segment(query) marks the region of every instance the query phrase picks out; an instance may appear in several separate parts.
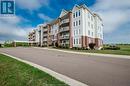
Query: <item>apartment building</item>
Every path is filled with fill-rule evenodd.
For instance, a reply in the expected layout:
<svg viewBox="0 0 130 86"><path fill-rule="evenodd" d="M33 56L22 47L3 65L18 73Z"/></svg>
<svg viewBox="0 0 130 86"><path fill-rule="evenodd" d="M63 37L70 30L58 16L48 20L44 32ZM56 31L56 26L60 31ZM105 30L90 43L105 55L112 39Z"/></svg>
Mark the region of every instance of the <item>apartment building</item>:
<svg viewBox="0 0 130 86"><path fill-rule="evenodd" d="M88 9L86 5L80 5L82 6L76 5L75 5L72 10L72 15L73 13L72 20L72 32L73 36L72 34L73 38L73 47L82 47L86 48L85 47L89 48L89 44L91 43L95 43L97 48L101 47L103 43L103 24L102 20L97 14L93 13Z"/></svg>
<svg viewBox="0 0 130 86"><path fill-rule="evenodd" d="M30 34L28 36L29 44L31 46L35 45L36 39L36 31L34 30L28 33Z"/></svg>
<svg viewBox="0 0 130 86"><path fill-rule="evenodd" d="M58 41L59 46L64 46L65 47L66 46L72 48L72 40L71 29L72 31L71 22L71 18L72 14L71 11L67 11L63 9L59 17L60 24L59 27L59 43Z"/></svg>
<svg viewBox="0 0 130 86"><path fill-rule="evenodd" d="M57 46L55 45L62 46L71 48L75 47L84 48L89 48L89 44L91 43L95 43L96 44L96 48L101 48L103 44L103 24L102 20L99 15L90 11L86 5L76 5L72 8L73 9L68 11L63 9L61 12L61 13L57 19L52 21L52 22L45 24L41 24L37 26L37 31L36 29L35 33L38 33L35 38L38 39L40 39L35 42L41 46ZM30 33L29 33L30 35L32 34ZM29 39L31 39L30 37Z"/></svg>

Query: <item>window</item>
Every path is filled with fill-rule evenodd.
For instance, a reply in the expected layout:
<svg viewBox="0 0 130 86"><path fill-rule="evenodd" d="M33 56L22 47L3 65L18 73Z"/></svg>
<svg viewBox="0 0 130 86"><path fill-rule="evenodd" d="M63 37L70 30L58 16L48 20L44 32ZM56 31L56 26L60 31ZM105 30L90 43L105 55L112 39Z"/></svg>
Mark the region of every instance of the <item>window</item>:
<svg viewBox="0 0 130 86"><path fill-rule="evenodd" d="M80 24L80 19L79 21L79 26Z"/></svg>
<svg viewBox="0 0 130 86"><path fill-rule="evenodd" d="M79 11L79 17L80 15L80 9Z"/></svg>
<svg viewBox="0 0 130 86"><path fill-rule="evenodd" d="M76 21L76 27L78 25L78 21Z"/></svg>
<svg viewBox="0 0 130 86"><path fill-rule="evenodd" d="M78 39L76 39L76 44L78 44Z"/></svg>
<svg viewBox="0 0 130 86"><path fill-rule="evenodd" d="M79 37L79 45L81 41Z"/></svg>
<svg viewBox="0 0 130 86"><path fill-rule="evenodd" d="M90 30L88 30L88 35L90 35Z"/></svg>
<svg viewBox="0 0 130 86"><path fill-rule="evenodd" d="M91 16L91 21L93 21L93 16Z"/></svg>
<svg viewBox="0 0 130 86"><path fill-rule="evenodd" d="M100 38L100 33L98 33L98 37Z"/></svg>
<svg viewBox="0 0 130 86"><path fill-rule="evenodd" d="M88 18L90 18L90 14L88 12Z"/></svg>
<svg viewBox="0 0 130 86"><path fill-rule="evenodd" d="M74 40L74 45L75 43L75 38Z"/></svg>
<svg viewBox="0 0 130 86"><path fill-rule="evenodd" d="M76 11L76 16L77 18L78 14Z"/></svg>
<svg viewBox="0 0 130 86"><path fill-rule="evenodd" d="M73 13L73 18L75 18L75 13Z"/></svg>
<svg viewBox="0 0 130 86"><path fill-rule="evenodd" d="M92 35L93 37L93 33L92 31Z"/></svg>
<svg viewBox="0 0 130 86"><path fill-rule="evenodd" d="M93 24L91 24L91 28L93 29Z"/></svg>
<svg viewBox="0 0 130 86"><path fill-rule="evenodd" d="M100 38L102 38L102 34L100 34Z"/></svg>
<svg viewBox="0 0 130 86"><path fill-rule="evenodd" d="M79 35L80 33L80 28L79 30Z"/></svg>
<svg viewBox="0 0 130 86"><path fill-rule="evenodd" d="M75 27L75 23L74 21L74 25Z"/></svg>
<svg viewBox="0 0 130 86"><path fill-rule="evenodd" d="M90 27L90 22L88 22L88 26Z"/></svg>
<svg viewBox="0 0 130 86"><path fill-rule="evenodd" d="M98 31L100 27L98 25Z"/></svg>
<svg viewBox="0 0 130 86"><path fill-rule="evenodd" d="M78 30L76 30L76 34L78 34Z"/></svg>

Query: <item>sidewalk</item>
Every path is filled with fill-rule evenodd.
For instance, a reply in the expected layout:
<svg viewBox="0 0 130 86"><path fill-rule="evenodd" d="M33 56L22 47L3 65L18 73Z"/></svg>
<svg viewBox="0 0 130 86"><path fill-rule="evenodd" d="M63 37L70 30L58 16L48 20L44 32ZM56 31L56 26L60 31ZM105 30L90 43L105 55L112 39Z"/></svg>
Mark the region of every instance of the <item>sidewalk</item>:
<svg viewBox="0 0 130 86"><path fill-rule="evenodd" d="M49 48L45 47L47 48L35 47L33 48L43 49L50 50L63 52L68 53L77 54L88 55L95 56L99 56L110 57L117 58L130 59L130 56L124 55L119 55L109 54L105 54L93 53L81 52L75 51L63 50L51 48Z"/></svg>

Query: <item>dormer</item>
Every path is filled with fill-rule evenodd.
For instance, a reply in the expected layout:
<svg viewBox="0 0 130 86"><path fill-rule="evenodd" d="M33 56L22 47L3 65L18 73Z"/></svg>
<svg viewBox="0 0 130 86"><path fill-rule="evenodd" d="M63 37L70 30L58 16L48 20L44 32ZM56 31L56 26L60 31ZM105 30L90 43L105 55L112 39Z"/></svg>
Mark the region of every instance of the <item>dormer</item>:
<svg viewBox="0 0 130 86"><path fill-rule="evenodd" d="M75 4L72 10L73 12L80 9L80 6L76 4Z"/></svg>
<svg viewBox="0 0 130 86"><path fill-rule="evenodd" d="M67 11L63 9L62 9L61 13L59 17L61 18L62 17L68 13L68 11Z"/></svg>

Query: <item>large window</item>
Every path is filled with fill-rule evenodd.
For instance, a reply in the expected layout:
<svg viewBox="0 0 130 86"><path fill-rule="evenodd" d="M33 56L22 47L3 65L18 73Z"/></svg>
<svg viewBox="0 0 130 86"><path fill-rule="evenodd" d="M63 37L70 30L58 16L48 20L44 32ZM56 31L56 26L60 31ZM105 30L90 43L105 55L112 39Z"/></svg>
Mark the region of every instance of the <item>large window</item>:
<svg viewBox="0 0 130 86"><path fill-rule="evenodd" d="M80 19L79 21L79 26L80 24Z"/></svg>
<svg viewBox="0 0 130 86"><path fill-rule="evenodd" d="M91 16L91 21L93 21L93 16Z"/></svg>
<svg viewBox="0 0 130 86"><path fill-rule="evenodd" d="M90 37L90 30L88 30L88 34Z"/></svg>
<svg viewBox="0 0 130 86"><path fill-rule="evenodd" d="M76 30L76 36L78 34L78 30Z"/></svg>
<svg viewBox="0 0 130 86"><path fill-rule="evenodd" d="M79 28L79 35L81 33Z"/></svg>
<svg viewBox="0 0 130 86"><path fill-rule="evenodd" d="M92 31L92 35L93 37L93 33Z"/></svg>
<svg viewBox="0 0 130 86"><path fill-rule="evenodd" d="M80 9L79 11L79 17L80 15Z"/></svg>
<svg viewBox="0 0 130 86"><path fill-rule="evenodd" d="M75 27L75 22L73 23L74 25Z"/></svg>
<svg viewBox="0 0 130 86"><path fill-rule="evenodd" d="M90 22L88 22L88 26L90 27Z"/></svg>
<svg viewBox="0 0 130 86"><path fill-rule="evenodd" d="M91 28L93 29L93 24L91 24Z"/></svg>
<svg viewBox="0 0 130 86"><path fill-rule="evenodd" d="M75 18L75 13L73 13L73 18Z"/></svg>
<svg viewBox="0 0 130 86"><path fill-rule="evenodd" d="M76 16L77 18L78 14L76 11Z"/></svg>
<svg viewBox="0 0 130 86"><path fill-rule="evenodd" d="M75 43L75 38L74 40L74 45Z"/></svg>
<svg viewBox="0 0 130 86"><path fill-rule="evenodd" d="M76 21L76 26L78 26L78 21Z"/></svg>
<svg viewBox="0 0 130 86"><path fill-rule="evenodd" d="M90 14L88 12L88 18L90 18Z"/></svg>
<svg viewBox="0 0 130 86"><path fill-rule="evenodd" d="M76 44L78 44L78 39L76 39Z"/></svg>

